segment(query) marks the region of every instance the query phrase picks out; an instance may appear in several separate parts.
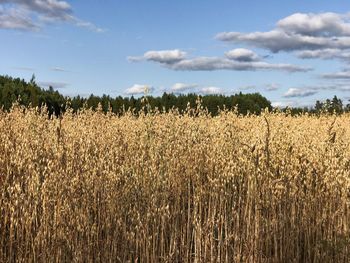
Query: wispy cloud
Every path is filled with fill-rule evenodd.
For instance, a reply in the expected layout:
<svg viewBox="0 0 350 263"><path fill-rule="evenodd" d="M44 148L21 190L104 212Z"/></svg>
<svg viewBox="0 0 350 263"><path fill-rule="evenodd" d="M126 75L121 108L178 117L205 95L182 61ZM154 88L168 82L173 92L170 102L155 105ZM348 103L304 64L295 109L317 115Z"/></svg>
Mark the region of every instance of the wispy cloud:
<svg viewBox="0 0 350 263"><path fill-rule="evenodd" d="M350 70L345 70L343 71L331 73L322 74L321 77L325 79L350 79Z"/></svg>
<svg viewBox="0 0 350 263"><path fill-rule="evenodd" d="M64 22L72 24L79 27L83 27L96 32L102 32L105 30L98 27L90 22L82 20L74 16L71 5L67 1L53 0L0 0L0 28L7 29L11 29L29 31L39 31L44 25L57 22Z"/></svg>
<svg viewBox="0 0 350 263"><path fill-rule="evenodd" d="M309 50L299 51L297 54L298 57L304 59L320 59L329 60L338 59L343 60L347 62L350 62L350 51L338 49L322 49L318 50Z"/></svg>
<svg viewBox="0 0 350 263"><path fill-rule="evenodd" d="M50 71L61 72L70 72L72 71L59 67L54 67L50 69L52 70Z"/></svg>
<svg viewBox="0 0 350 263"><path fill-rule="evenodd" d="M88 30L93 31L97 33L103 33L109 30L102 28L101 28L90 22L84 21L80 19L74 17L73 22L74 22L76 26L87 29Z"/></svg>
<svg viewBox="0 0 350 263"><path fill-rule="evenodd" d="M288 98L302 97L306 97L310 96L315 95L318 91L310 89L292 88L290 88L283 96L283 97Z"/></svg>
<svg viewBox="0 0 350 263"><path fill-rule="evenodd" d="M311 68L282 63L274 64L261 61L259 56L252 51L245 49L237 49L226 52L225 57L202 57L188 58L186 52L176 49L174 50L149 51L140 57L128 57L128 60L132 62L138 62L143 60L156 62L170 69L182 71L206 71L223 70L244 71L267 70L277 70L289 72L303 72L310 71Z"/></svg>
<svg viewBox="0 0 350 263"><path fill-rule="evenodd" d="M35 71L35 69L30 67L18 66L20 67L13 67L13 69L23 71L33 71L31 72Z"/></svg>
<svg viewBox="0 0 350 263"><path fill-rule="evenodd" d="M274 91L279 89L280 87L280 85L276 83L270 83L266 85L265 89L268 91Z"/></svg>
<svg viewBox="0 0 350 263"><path fill-rule="evenodd" d="M242 86L237 89L241 90L247 90L256 89L256 86L254 85L245 85L247 86Z"/></svg>
<svg viewBox="0 0 350 263"><path fill-rule="evenodd" d="M346 91L350 91L350 84L345 82L334 82L332 83L323 83L312 85L307 85L302 87L294 88L289 89L287 93L290 95L305 95L303 96L295 96L296 97L304 97L308 95L308 94L313 95L312 93L314 92L316 93L322 91ZM289 96L289 97L293 97L293 96Z"/></svg>
<svg viewBox="0 0 350 263"><path fill-rule="evenodd" d="M180 93L189 91L193 91L194 89L198 87L198 85L196 84L179 83L175 83L170 89L170 91L176 93Z"/></svg>
<svg viewBox="0 0 350 263"><path fill-rule="evenodd" d="M40 27L31 17L29 11L23 8L17 8L19 9L11 8L4 8L4 6L0 5L0 28L5 29L29 30L34 31L38 31Z"/></svg>

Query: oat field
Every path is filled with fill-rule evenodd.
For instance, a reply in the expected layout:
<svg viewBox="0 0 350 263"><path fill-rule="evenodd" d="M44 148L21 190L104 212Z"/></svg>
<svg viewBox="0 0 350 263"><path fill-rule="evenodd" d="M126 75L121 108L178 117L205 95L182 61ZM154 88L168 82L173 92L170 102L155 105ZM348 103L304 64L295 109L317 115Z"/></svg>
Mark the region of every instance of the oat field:
<svg viewBox="0 0 350 263"><path fill-rule="evenodd" d="M156 112L136 116L129 111L119 116L84 109L76 115L69 111L60 118L51 118L35 109L15 107L9 112L0 112L0 262L349 262L350 254L350 115L293 116L283 113L265 113L259 116L241 116L233 112L222 112L218 117L211 117L202 109L189 110L186 114Z"/></svg>

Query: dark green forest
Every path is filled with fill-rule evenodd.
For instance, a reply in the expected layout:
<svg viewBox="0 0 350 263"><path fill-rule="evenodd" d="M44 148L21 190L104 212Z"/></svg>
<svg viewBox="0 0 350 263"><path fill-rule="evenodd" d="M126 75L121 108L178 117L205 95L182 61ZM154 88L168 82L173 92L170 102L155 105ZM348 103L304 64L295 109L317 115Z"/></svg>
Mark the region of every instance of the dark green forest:
<svg viewBox="0 0 350 263"><path fill-rule="evenodd" d="M72 97L64 96L52 88L46 89L41 88L35 81L34 74L32 78L29 82L19 78L14 78L7 76L0 76L0 107L5 110L9 110L15 102L25 106L37 107L46 106L50 115L54 114L57 116L64 112L67 108L71 108L75 112L83 108L91 108L95 110L100 105L104 112L111 111L116 114L120 114L125 111L130 110L138 112L146 105L153 109L157 108L162 111L168 111L173 108L177 109L181 112L185 111L188 106L192 108L197 106L199 98L202 107L208 110L208 112L214 116L218 114L219 109L225 109L230 110L235 109L242 114L253 113L258 114L266 108L272 110L273 108L270 101L258 93L245 94L241 93L229 96L221 95L211 95L185 94L177 95L170 93L165 93L159 97L146 96L146 101L144 97L124 97L118 96L114 98L108 95L96 96L92 94L87 98L79 96ZM282 110L287 110L295 114L303 112L332 112L341 113L350 109L349 105L344 106L341 100L334 96L334 98L323 102L317 101L313 108L288 108Z"/></svg>

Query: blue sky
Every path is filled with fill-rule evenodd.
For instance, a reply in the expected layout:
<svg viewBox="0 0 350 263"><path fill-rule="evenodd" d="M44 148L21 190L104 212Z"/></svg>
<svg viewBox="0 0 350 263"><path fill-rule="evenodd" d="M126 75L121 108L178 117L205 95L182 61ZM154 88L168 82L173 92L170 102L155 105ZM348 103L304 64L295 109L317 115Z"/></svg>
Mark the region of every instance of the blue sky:
<svg viewBox="0 0 350 263"><path fill-rule="evenodd" d="M350 77L350 3L346 1L295 1L287 0L203 1L195 0L189 1L179 0L175 1L153 0L148 1L90 0L61 1L55 0L0 0L0 74L29 79L35 73L37 82L43 87L50 85L67 95L108 94L112 96L142 93L147 86L154 95L161 95L164 91L178 93L195 92L203 94L212 93L259 92L277 105L290 105L297 106L312 105L318 99L322 100L336 95L345 100L350 99L350 87L347 83Z"/></svg>

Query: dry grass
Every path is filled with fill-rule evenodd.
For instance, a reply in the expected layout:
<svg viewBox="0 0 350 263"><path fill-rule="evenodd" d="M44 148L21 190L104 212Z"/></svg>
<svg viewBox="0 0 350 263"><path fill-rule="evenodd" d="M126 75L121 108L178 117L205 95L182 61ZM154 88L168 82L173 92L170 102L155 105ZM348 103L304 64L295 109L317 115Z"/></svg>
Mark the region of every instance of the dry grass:
<svg viewBox="0 0 350 263"><path fill-rule="evenodd" d="M62 119L48 120L46 115L40 114L34 109L23 111L16 107L9 113L0 112L0 262L349 262L350 251L350 116L304 116L293 117L279 113L266 113L261 116L239 116L233 112L224 112L218 117L211 118L201 110L196 117L176 113L143 115L136 118L129 112L120 117L86 110L76 115L67 112Z"/></svg>

